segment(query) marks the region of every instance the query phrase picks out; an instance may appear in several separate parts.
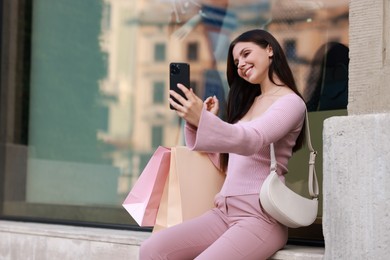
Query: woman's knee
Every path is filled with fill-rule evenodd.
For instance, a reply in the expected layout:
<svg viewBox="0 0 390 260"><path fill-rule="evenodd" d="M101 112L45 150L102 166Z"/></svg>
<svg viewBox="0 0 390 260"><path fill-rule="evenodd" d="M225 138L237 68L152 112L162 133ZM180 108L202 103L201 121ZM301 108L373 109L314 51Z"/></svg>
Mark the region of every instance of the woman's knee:
<svg viewBox="0 0 390 260"><path fill-rule="evenodd" d="M139 252L139 258L140 260L144 260L148 259L147 252L150 250L146 249L149 247L146 245L146 241L145 241L140 245Z"/></svg>
<svg viewBox="0 0 390 260"><path fill-rule="evenodd" d="M153 252L155 252L156 248L153 247L151 239L150 238L141 243L139 251L139 260L146 260L157 259L152 257Z"/></svg>
<svg viewBox="0 0 390 260"><path fill-rule="evenodd" d="M161 236L161 234L158 234L154 233L147 239L142 243L141 244L139 252L139 260L160 260L167 259L166 255L167 255L169 248L170 239L169 238L168 240L166 236Z"/></svg>

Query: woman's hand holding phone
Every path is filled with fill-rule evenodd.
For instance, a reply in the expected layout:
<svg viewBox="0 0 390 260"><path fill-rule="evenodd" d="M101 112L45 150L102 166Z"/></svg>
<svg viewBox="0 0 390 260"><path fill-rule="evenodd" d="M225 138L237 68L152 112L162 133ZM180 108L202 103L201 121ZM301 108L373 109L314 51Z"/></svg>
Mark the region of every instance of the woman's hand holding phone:
<svg viewBox="0 0 390 260"><path fill-rule="evenodd" d="M175 109L178 115L184 119L189 123L197 127L198 126L203 108L217 116L219 108L219 103L218 99L214 96L212 97L208 97L204 102L194 93L192 89L187 89L183 84L178 84L178 88L184 93L185 97L183 97L179 94L173 90L170 90L170 95L172 96L169 100L170 105ZM175 98L177 101L176 103Z"/></svg>
<svg viewBox="0 0 390 260"><path fill-rule="evenodd" d="M203 107L208 111L216 115L218 114L219 106L218 100L215 96L209 97L203 102L193 91L190 87L190 66L186 63L182 63L174 62L170 64L170 90L169 92L170 96L169 101L171 109L176 110L177 114L184 119L189 123L197 127L198 126Z"/></svg>
<svg viewBox="0 0 390 260"><path fill-rule="evenodd" d="M189 89L182 84L179 83L177 86L183 92L185 97L182 96L173 90L169 91L170 95L169 102L171 106L175 109L177 114L184 119L189 123L197 127L198 126L203 107L204 105L202 100L194 93L192 89Z"/></svg>

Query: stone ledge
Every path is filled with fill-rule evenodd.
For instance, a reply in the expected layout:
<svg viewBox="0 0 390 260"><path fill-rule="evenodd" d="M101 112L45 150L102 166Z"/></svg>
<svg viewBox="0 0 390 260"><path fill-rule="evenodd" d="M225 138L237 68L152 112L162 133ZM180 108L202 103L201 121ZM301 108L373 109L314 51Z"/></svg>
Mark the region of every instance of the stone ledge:
<svg viewBox="0 0 390 260"><path fill-rule="evenodd" d="M138 250L139 246L151 233L134 231L84 227L50 224L8 221L0 221L0 255L0 259L22 259L27 256L30 258L34 255L35 259L58 259L55 257L61 257L61 259L76 259L81 256L84 259L107 259L108 255L110 260L121 259L138 259ZM323 259L324 252L324 248L287 245L285 248L277 252L271 259L278 260L316 260Z"/></svg>
<svg viewBox="0 0 390 260"><path fill-rule="evenodd" d="M274 260L322 260L324 257L325 248L321 247L297 246L293 245L287 245L281 250L280 250L274 255L269 259Z"/></svg>
<svg viewBox="0 0 390 260"><path fill-rule="evenodd" d="M134 245L138 245L149 236L149 232L143 232L127 230L121 230L101 228L95 228L65 225L51 224L47 224L28 222L8 221L0 220L0 233L11 233L31 235L43 237L52 237L68 239L83 240L101 242Z"/></svg>

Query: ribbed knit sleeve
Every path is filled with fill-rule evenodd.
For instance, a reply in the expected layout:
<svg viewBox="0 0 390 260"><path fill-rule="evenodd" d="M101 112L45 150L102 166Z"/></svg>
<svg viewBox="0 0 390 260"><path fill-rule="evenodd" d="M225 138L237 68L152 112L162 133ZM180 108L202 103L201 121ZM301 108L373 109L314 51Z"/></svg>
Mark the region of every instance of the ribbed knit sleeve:
<svg viewBox="0 0 390 260"><path fill-rule="evenodd" d="M196 139L196 135L197 129L196 127L190 124L186 123L185 126L185 138L186 146L190 148L193 147ZM215 152L208 152L208 155L210 159L213 163L218 169L220 168L219 157L219 153Z"/></svg>
<svg viewBox="0 0 390 260"><path fill-rule="evenodd" d="M230 124L223 121L213 114L205 110L202 111L200 122L197 128L188 124L186 125L185 132L187 145L190 149L208 152L215 159L218 152L229 153L229 161L225 181L220 193L224 196L232 196L258 193L263 182L270 171L270 151L269 147L270 143L274 143L276 158L278 164L277 171L283 181L284 175L287 171L288 161L292 155L292 150L303 125L305 113L305 104L301 98L294 94L288 94L278 99L259 117L247 122L238 122L234 124Z"/></svg>
<svg viewBox="0 0 390 260"><path fill-rule="evenodd" d="M280 98L273 103L267 111L257 118L251 121L245 122L239 122L235 124L230 124L223 121L213 114L205 110L202 111L200 122L197 131L192 132L197 135L187 145L192 149L210 152L233 153L244 155L251 155L259 151L261 147L266 146L273 142L276 142L301 125L304 115L305 105L301 98L294 94L289 94Z"/></svg>

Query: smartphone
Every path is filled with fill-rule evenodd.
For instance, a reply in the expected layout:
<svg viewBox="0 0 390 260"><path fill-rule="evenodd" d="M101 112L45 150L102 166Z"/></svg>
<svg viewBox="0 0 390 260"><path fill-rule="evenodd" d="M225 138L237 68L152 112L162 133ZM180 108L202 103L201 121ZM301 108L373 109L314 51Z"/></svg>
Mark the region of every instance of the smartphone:
<svg viewBox="0 0 390 260"><path fill-rule="evenodd" d="M185 98L185 96L183 92L177 87L177 84L180 83L184 85L185 87L190 88L190 65L187 63L176 62L172 62L169 66L170 80L170 90L173 90ZM174 108L173 108L171 104L169 109L176 109ZM173 98L176 102L180 103L174 98Z"/></svg>

